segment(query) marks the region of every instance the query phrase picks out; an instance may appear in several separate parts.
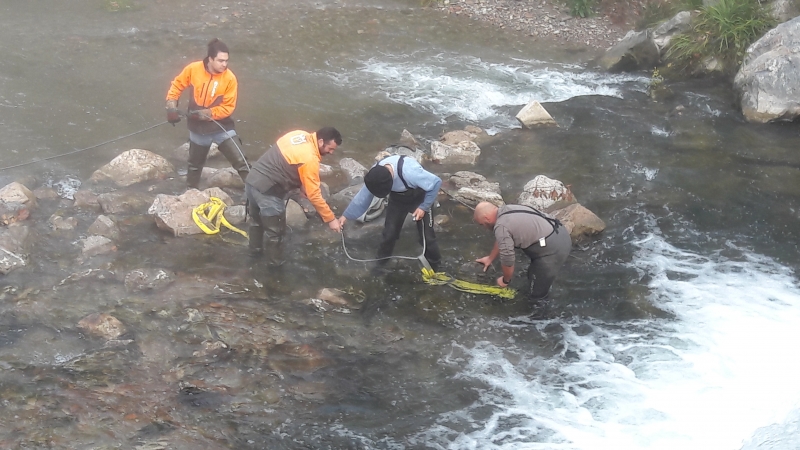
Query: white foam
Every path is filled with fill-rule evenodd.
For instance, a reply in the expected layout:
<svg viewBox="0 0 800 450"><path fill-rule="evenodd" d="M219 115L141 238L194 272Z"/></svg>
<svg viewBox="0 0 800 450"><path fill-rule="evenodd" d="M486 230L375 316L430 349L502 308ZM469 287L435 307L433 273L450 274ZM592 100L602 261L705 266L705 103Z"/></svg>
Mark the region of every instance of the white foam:
<svg viewBox="0 0 800 450"><path fill-rule="evenodd" d="M344 77L331 75L334 82L341 85L349 85L360 90L373 89L394 101L432 114L444 120L453 116L472 123L480 123L484 127L515 128L519 126L509 109L517 109L533 100L541 102L560 102L574 97L590 95L621 96L621 85L625 83L646 84L647 78L628 75L612 75L589 72L574 66L547 64L537 61L515 60L510 64L491 63L477 58L451 54L423 55L416 53L412 55L387 55L365 61L358 72Z"/></svg>
<svg viewBox="0 0 800 450"><path fill-rule="evenodd" d="M454 344L452 353L441 362L457 366L464 379L478 381L486 385L475 406L443 416L436 426L420 434L418 439L433 441L438 448L513 449L657 449L740 449L760 428L783 423L779 430L795 430L800 402L799 364L794 347L800 340L800 292L792 271L765 257L749 254L735 260L718 255L705 256L676 248L655 234L632 244L638 247L631 265L650 280L651 304L675 314L673 318L613 323L575 319L575 324L591 327L592 333L577 335L570 326L564 327L561 356L541 359L533 351L502 343ZM522 329L532 333L540 332L546 323Z"/></svg>

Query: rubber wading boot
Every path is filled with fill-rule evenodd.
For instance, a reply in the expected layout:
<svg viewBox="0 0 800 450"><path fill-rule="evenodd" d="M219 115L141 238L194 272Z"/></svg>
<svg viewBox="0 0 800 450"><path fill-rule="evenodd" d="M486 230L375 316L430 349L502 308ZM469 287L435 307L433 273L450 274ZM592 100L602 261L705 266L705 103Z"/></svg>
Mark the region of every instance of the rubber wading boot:
<svg viewBox="0 0 800 450"><path fill-rule="evenodd" d="M234 169L236 170L243 181L245 180L249 172L249 167L240 149L234 141L233 138L229 138L218 145L218 149L226 158Z"/></svg>
<svg viewBox="0 0 800 450"><path fill-rule="evenodd" d="M252 256L257 256L262 254L263 249L263 245L264 229L259 225L251 225L248 230L249 248L249 254Z"/></svg>
<svg viewBox="0 0 800 450"><path fill-rule="evenodd" d="M284 253L283 237L285 230L285 220L283 216L262 217L262 223L265 229L266 239L267 256L269 264L275 266L280 266L285 262Z"/></svg>
<svg viewBox="0 0 800 450"><path fill-rule="evenodd" d="M197 189L198 187L204 165L206 161L210 146L202 146L190 141L187 174L187 187Z"/></svg>

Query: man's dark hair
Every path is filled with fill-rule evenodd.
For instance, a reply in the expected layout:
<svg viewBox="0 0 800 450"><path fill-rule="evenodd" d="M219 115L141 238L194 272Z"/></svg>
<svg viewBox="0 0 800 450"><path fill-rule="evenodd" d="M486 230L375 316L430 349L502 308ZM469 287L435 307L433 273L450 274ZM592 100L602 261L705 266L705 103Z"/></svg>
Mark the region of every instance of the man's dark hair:
<svg viewBox="0 0 800 450"><path fill-rule="evenodd" d="M209 59L213 59L221 52L225 53L229 53L227 45L218 39L214 37L208 44L208 53L207 55Z"/></svg>
<svg viewBox="0 0 800 450"><path fill-rule="evenodd" d="M323 127L316 132L317 139L322 139L324 143L328 143L330 140L334 140L338 147L342 142L342 138L341 134L338 130L333 127Z"/></svg>

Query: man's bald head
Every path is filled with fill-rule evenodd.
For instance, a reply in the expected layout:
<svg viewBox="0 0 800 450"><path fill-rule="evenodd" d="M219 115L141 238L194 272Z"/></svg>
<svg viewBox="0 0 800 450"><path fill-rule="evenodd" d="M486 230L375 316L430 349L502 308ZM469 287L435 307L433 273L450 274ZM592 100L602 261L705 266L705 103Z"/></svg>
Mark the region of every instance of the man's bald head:
<svg viewBox="0 0 800 450"><path fill-rule="evenodd" d="M496 222L498 209L496 205L485 201L477 204L474 213L473 218L476 223L487 228L492 229Z"/></svg>

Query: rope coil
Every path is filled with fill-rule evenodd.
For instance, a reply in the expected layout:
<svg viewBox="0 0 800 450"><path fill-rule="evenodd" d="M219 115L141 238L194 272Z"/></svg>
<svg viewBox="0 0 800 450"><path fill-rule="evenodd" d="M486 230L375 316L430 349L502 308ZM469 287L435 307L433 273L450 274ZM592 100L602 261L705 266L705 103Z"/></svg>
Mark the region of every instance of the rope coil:
<svg viewBox="0 0 800 450"><path fill-rule="evenodd" d="M447 285L459 291L469 293L483 295L491 295L507 299L513 299L518 292L514 289L506 287L494 286L459 280L443 272L436 272L431 269L425 258L426 242L424 230L422 234L423 248L421 255L415 257L405 256L393 256L371 259L357 259L352 257L347 250L343 231L342 234L342 245L345 255L351 260L358 262L375 262L390 259L418 260L423 266L421 270L423 280L426 284L439 286L443 285Z"/></svg>
<svg viewBox="0 0 800 450"><path fill-rule="evenodd" d="M223 213L226 205L222 200L216 197L211 197L209 202L203 203L192 210L192 217L196 225L205 233L211 235L219 233L221 225L248 238L248 234L244 231L230 224L225 218Z"/></svg>

